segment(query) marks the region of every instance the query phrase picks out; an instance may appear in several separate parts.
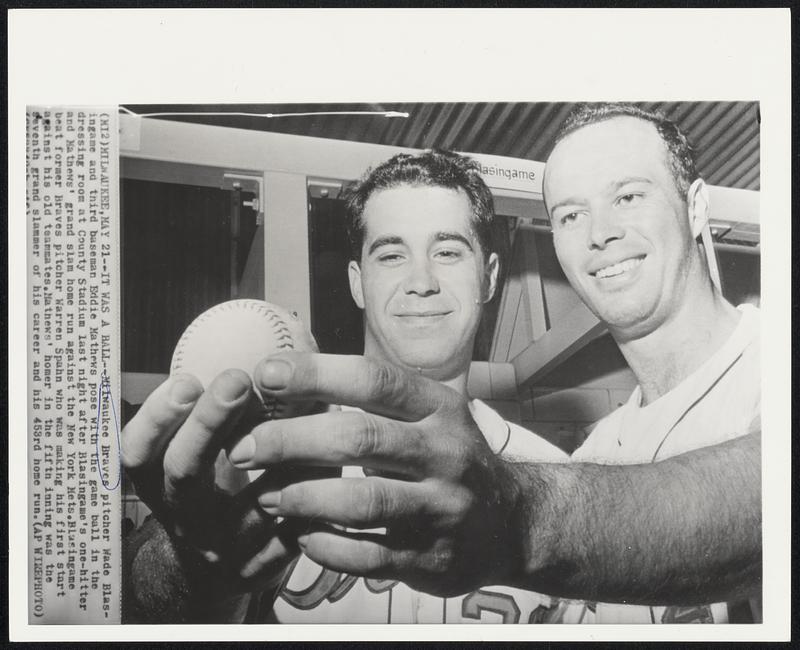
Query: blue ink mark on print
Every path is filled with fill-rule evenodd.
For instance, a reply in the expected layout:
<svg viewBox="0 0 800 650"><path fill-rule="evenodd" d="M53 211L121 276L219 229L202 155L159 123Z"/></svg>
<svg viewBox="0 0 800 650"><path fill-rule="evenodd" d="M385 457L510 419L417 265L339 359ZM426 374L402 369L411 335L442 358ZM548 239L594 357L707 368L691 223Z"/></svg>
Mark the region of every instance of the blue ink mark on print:
<svg viewBox="0 0 800 650"><path fill-rule="evenodd" d="M120 486L122 472L121 469L121 447L119 425L119 421L117 416L111 389L110 381L104 368L98 385L97 402L97 415L95 433L95 443L96 451L95 458L99 476L104 488L108 490L115 490ZM100 459L101 452L100 447L100 434L102 418L102 413L110 406L111 413L117 447L117 460L118 474L116 482L112 487L107 481L104 475Z"/></svg>

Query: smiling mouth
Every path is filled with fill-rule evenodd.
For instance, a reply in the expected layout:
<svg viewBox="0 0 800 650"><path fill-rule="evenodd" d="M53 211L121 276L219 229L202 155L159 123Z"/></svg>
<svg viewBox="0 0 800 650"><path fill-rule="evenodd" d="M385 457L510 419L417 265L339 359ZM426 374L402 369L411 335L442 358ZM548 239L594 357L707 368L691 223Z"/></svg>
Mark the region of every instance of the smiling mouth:
<svg viewBox="0 0 800 650"><path fill-rule="evenodd" d="M630 258L618 263L604 267L590 274L591 275L599 279L614 277L624 274L639 266L645 257L643 254L642 256Z"/></svg>
<svg viewBox="0 0 800 650"><path fill-rule="evenodd" d="M442 317L447 315L452 312L446 311L432 311L430 312L399 313L395 315L400 318L431 318Z"/></svg>

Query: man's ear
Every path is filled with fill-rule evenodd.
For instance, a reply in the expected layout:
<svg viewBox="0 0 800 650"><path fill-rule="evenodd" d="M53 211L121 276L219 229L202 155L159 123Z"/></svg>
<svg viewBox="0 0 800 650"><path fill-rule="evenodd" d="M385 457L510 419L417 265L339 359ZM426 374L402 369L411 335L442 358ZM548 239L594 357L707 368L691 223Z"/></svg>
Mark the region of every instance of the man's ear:
<svg viewBox="0 0 800 650"><path fill-rule="evenodd" d="M697 239L700 235L708 222L710 217L710 204L707 186L703 180L699 178L693 182L688 191L687 198L688 218L693 238Z"/></svg>
<svg viewBox="0 0 800 650"><path fill-rule="evenodd" d="M707 186L702 179L697 179L692 184L687 194L688 216L693 238L702 237L703 254L708 270L710 279L718 291L722 292L721 279L709 222L710 216L710 203Z"/></svg>
<svg viewBox="0 0 800 650"><path fill-rule="evenodd" d="M490 254L486 267L486 290L483 299L484 303L489 302L493 297L497 288L497 282L499 270L499 256L494 252Z"/></svg>
<svg viewBox="0 0 800 650"><path fill-rule="evenodd" d="M361 274L359 265L356 261L351 260L348 265L348 272L351 294L356 304L360 309L364 309L364 304L363 291L361 281Z"/></svg>

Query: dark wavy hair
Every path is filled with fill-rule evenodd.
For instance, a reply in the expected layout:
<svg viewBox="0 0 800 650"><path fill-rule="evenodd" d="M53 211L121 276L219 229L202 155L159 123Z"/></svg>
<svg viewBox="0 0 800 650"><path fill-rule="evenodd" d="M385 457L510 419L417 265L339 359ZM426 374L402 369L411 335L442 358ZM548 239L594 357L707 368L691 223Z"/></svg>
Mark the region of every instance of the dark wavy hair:
<svg viewBox="0 0 800 650"><path fill-rule="evenodd" d="M691 144L675 123L671 121L658 111L648 111L628 103L583 103L575 107L561 126L556 135L554 147L567 136L583 127L617 117L626 116L637 118L654 124L665 145L667 152L667 162L680 196L684 199L692 182L698 178L695 161L695 151Z"/></svg>
<svg viewBox="0 0 800 650"><path fill-rule="evenodd" d="M452 152L434 149L417 154L398 154L368 171L363 178L346 190L344 195L346 210L346 226L353 259L360 263L365 232L363 214L367 201L376 191L393 188L402 185L440 187L464 191L472 208L471 223L485 258L497 249L494 235L495 219L493 200L491 193L480 175L480 164L469 157Z"/></svg>

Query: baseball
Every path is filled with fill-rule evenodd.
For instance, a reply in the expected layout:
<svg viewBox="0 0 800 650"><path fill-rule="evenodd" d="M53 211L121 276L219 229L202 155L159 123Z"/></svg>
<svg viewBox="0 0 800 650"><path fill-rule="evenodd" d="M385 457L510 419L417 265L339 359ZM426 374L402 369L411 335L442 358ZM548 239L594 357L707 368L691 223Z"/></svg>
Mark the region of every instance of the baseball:
<svg viewBox="0 0 800 650"><path fill-rule="evenodd" d="M266 356L287 350L311 351L318 352L318 348L312 335L296 315L275 304L253 299L241 299L221 303L204 312L191 323L182 335L174 351L169 374L184 372L194 375L206 389L214 378L224 370L235 368L245 371L252 378L255 367ZM275 398L261 396L256 389L262 407L259 415L261 419L287 418L307 413L312 405L307 403L287 403Z"/></svg>

